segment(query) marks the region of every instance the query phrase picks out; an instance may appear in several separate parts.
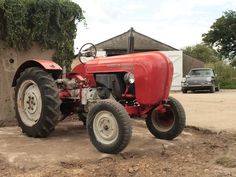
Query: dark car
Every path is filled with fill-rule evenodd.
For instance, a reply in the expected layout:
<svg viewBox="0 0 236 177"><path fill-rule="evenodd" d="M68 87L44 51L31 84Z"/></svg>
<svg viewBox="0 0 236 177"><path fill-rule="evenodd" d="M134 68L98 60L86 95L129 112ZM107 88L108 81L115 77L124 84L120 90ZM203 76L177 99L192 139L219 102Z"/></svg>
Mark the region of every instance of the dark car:
<svg viewBox="0 0 236 177"><path fill-rule="evenodd" d="M194 91L199 90L207 90L214 94L215 91L219 91L220 87L217 78L217 74L215 74L214 70L210 68L196 68L191 70L190 70L189 74L184 78L183 79L181 84L182 86L182 91L183 93L187 93L188 90Z"/></svg>

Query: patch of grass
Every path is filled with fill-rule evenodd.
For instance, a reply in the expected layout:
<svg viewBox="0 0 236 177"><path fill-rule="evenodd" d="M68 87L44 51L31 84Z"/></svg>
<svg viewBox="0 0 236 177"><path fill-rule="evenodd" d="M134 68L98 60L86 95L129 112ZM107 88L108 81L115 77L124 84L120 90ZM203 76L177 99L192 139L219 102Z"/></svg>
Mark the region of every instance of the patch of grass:
<svg viewBox="0 0 236 177"><path fill-rule="evenodd" d="M236 89L236 83L230 83L226 84L223 85L222 83L221 88L224 89Z"/></svg>
<svg viewBox="0 0 236 177"><path fill-rule="evenodd" d="M227 168L236 168L236 159L228 157L222 157L216 160L216 164L220 165Z"/></svg>
<svg viewBox="0 0 236 177"><path fill-rule="evenodd" d="M223 61L219 61L217 62L211 63L207 63L206 66L207 67L213 68L218 75L218 79L220 84L220 87L224 89L236 89L236 69L234 68L230 65L225 64Z"/></svg>

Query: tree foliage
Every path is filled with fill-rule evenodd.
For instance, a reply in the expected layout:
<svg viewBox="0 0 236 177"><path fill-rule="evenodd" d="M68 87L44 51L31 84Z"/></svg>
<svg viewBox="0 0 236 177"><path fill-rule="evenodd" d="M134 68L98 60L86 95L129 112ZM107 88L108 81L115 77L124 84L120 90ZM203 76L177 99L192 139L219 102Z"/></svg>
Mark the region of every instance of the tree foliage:
<svg viewBox="0 0 236 177"><path fill-rule="evenodd" d="M231 63L230 62L231 66L236 67L236 58L230 61L232 62Z"/></svg>
<svg viewBox="0 0 236 177"><path fill-rule="evenodd" d="M188 46L182 49L184 53L188 55L196 58L206 63L213 62L217 61L218 60L218 56L217 52L213 49L203 44L199 44L192 46Z"/></svg>
<svg viewBox="0 0 236 177"><path fill-rule="evenodd" d="M204 66L208 67L213 68L218 75L218 77L220 84L221 88L230 89L236 89L236 70L230 65L226 64L222 61L218 61L213 63L208 63Z"/></svg>
<svg viewBox="0 0 236 177"><path fill-rule="evenodd" d="M208 33L203 34L203 41L213 47L216 47L218 52L224 57L226 58L233 59L235 56L236 58L236 11L230 10L225 12L224 11L224 15L216 20L208 32Z"/></svg>
<svg viewBox="0 0 236 177"><path fill-rule="evenodd" d="M54 61L62 65L65 65L69 68L73 58L74 58L74 39L76 36L77 29L76 26L76 22L80 22L84 20L83 12L79 5L69 0L0 0L0 40L5 40L8 46L22 50L31 48L32 42L38 42L43 48L50 49L55 49L55 53L53 57Z"/></svg>

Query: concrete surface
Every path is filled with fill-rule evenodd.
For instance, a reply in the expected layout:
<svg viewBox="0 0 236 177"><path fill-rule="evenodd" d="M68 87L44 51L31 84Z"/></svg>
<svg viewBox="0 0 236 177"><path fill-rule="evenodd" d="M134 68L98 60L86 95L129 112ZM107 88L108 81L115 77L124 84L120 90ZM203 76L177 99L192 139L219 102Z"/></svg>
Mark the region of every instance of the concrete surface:
<svg viewBox="0 0 236 177"><path fill-rule="evenodd" d="M76 164L80 162L90 165L85 173L88 174L91 170L91 164L93 167L92 176L101 176L93 171L101 161L117 158L115 165L119 165L125 162L128 155L134 164L142 162L146 165L146 160L153 158L154 161L150 161L149 164L157 163L153 170L154 175L158 166L162 165L163 169L168 165L172 166L170 175L161 175L164 176L182 176L182 168L186 170L185 176L191 176L196 173L200 174L195 176L205 176L209 177L214 176L231 176L236 175L236 168L228 169L215 164L218 159L226 156L232 158L232 162L236 164L235 149L236 143L235 134L223 132L219 133L212 133L208 131L199 131L192 129L187 129L178 137L172 141L168 141L156 139L149 133L143 121L133 120L133 133L131 141L127 148L119 155L115 156L99 153L90 142L85 128L81 122L75 121L63 122L58 125L50 137L43 139L38 139L30 138L23 134L19 127L8 127L0 128L0 163L5 164L9 163L12 166L17 168L15 174L22 173L23 175L28 172L33 176L68 176L72 176L71 166L76 165L72 167L78 170ZM208 128L218 131L229 131L236 132L236 109L234 108L236 104L236 90L224 91L213 94L205 93L188 94L176 93L171 93L171 95L179 100L184 106L187 116L187 124L204 128ZM69 165L68 175L60 174L64 169L60 168L62 164ZM104 171L114 169L110 166L102 170ZM2 169L6 171L8 167L3 166ZM120 172L124 167L120 166L118 170ZM133 159L132 154L136 154L137 157ZM197 169L195 164L199 164Z"/></svg>
<svg viewBox="0 0 236 177"><path fill-rule="evenodd" d="M221 131L223 130L236 132L236 90L222 90L213 94L205 92L206 93L192 93L190 92L186 94L178 93L171 93L171 95L180 101L183 105L186 112L187 118L187 125L191 125L204 128L211 129L217 131Z"/></svg>
<svg viewBox="0 0 236 177"><path fill-rule="evenodd" d="M36 158L40 161L54 160L56 155L54 154L63 153L63 159L66 158L77 157L80 159L91 157L92 158L100 158L101 156L91 144L85 129L81 124L77 122L61 123L59 124L55 132L49 138L43 139L36 139L27 137L23 134L21 132L20 128L16 127L12 127L0 128L0 152L5 154L10 162L17 158L21 159L21 156L29 155L31 157L23 160L30 161ZM171 95L180 101L183 105L185 109L187 118L187 125L192 125L197 127L206 128L218 131L226 130L236 132L236 111L235 107L236 103L236 90L224 91L217 92L213 94L209 93L190 93L186 94L178 93L171 93ZM133 141L133 146L129 146L128 148L139 149L144 145L146 141L149 141L152 137L144 125L144 130L140 131L138 126L135 127L134 136L133 138L138 140ZM48 153L49 150L51 152L51 156L45 159L44 154ZM18 150L17 154L10 152L15 150L16 146ZM142 141L142 137L149 137ZM39 156L35 157L36 150ZM81 149L84 152L81 154ZM56 157L57 159L61 157Z"/></svg>
<svg viewBox="0 0 236 177"><path fill-rule="evenodd" d="M167 141L154 138L147 129L144 122L135 120L133 122L133 133L131 141L125 150L121 153L117 155L111 155L98 152L90 142L85 128L78 121L61 123L51 135L50 137L42 139L29 138L22 134L19 128L11 127L0 128L0 177L11 177L15 176L22 177L30 176L35 177L44 177L48 176L57 177L69 177L73 176L82 177L102 176L106 177L117 176L132 176L149 177L178 176L185 177L194 176L199 177L226 176L230 177L236 175L236 142L235 135L223 132L218 134L207 131L200 131L193 129L186 128L182 134L172 141Z"/></svg>
<svg viewBox="0 0 236 177"><path fill-rule="evenodd" d="M0 155L3 155L7 160L7 161L16 166L19 167L23 166L30 169L48 163L55 163L61 161L86 160L96 159L100 159L112 156L107 154L99 153L91 143L87 134L86 129L80 122L74 121L76 122L70 122L60 123L50 137L42 139L32 138L28 137L21 132L20 128L14 127L10 127L0 128ZM144 150L144 145L146 150L153 147L153 145L158 145L157 148L162 149L161 143L165 142L165 144L173 145L173 143L154 139L145 126L139 126L137 122L133 130L132 141L129 145L125 150L125 152L134 151L140 151ZM187 133L183 135L191 138L191 135ZM179 140L183 138L178 137Z"/></svg>
<svg viewBox="0 0 236 177"><path fill-rule="evenodd" d="M13 90L11 86L13 77L16 70L20 64L27 60L32 59L51 59L54 52L53 50L42 50L38 45L34 44L33 44L31 49L26 51L23 50L21 51L6 47L4 43L0 40L0 106L0 126L2 126L8 124L14 120L15 116L14 108L13 95Z"/></svg>

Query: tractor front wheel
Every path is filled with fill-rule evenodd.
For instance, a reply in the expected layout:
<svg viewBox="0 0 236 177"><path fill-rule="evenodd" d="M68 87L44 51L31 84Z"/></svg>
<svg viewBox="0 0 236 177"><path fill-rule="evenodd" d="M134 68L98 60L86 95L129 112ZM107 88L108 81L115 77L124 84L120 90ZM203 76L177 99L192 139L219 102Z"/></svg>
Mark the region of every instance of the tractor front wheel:
<svg viewBox="0 0 236 177"><path fill-rule="evenodd" d="M131 138L132 132L130 118L128 114L122 105L113 100L107 99L106 100L102 100L95 104L93 108L89 111L87 121L87 129L90 139L92 143L100 152L112 154L116 154L122 151L128 144Z"/></svg>
<svg viewBox="0 0 236 177"><path fill-rule="evenodd" d="M178 136L183 130L185 126L186 119L185 114L185 112L182 106L179 101L171 97L169 97L169 99L165 108L166 108L166 112L161 113L157 110L153 110L148 116L146 119L146 123L147 127L149 130L155 137L160 139L171 140Z"/></svg>
<svg viewBox="0 0 236 177"><path fill-rule="evenodd" d="M42 69L35 67L31 67L22 72L18 80L17 79L17 84L15 88L15 99L16 115L18 123L24 133L31 137L37 137L41 138L46 137L52 132L60 117L60 106L61 102L59 96L57 87L55 82L51 75Z"/></svg>

